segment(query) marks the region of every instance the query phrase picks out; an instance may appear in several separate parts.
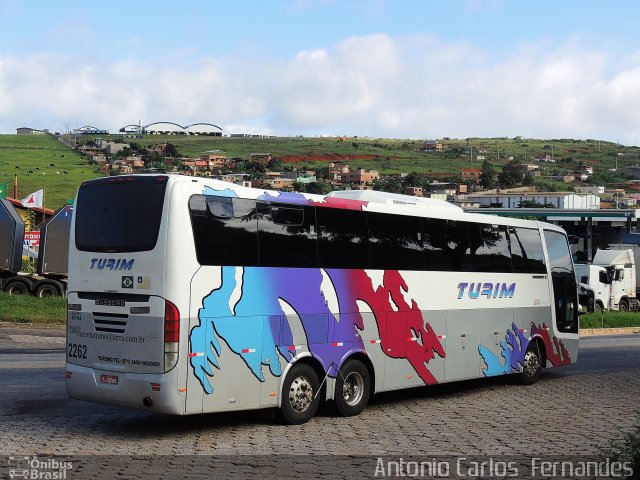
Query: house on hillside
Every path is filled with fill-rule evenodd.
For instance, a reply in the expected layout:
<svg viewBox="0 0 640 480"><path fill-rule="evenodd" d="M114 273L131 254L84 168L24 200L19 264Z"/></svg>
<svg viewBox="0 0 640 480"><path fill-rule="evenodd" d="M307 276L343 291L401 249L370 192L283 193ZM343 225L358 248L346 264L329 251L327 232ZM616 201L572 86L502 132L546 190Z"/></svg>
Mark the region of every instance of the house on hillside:
<svg viewBox="0 0 640 480"><path fill-rule="evenodd" d="M474 182L478 182L480 178L482 171L480 168L462 168L461 171L461 177L463 181L466 180L471 180Z"/></svg>
<svg viewBox="0 0 640 480"><path fill-rule="evenodd" d="M424 145L424 147L423 147L425 151L434 151L439 152L443 151L443 145L440 141L436 140L427 140Z"/></svg>
<svg viewBox="0 0 640 480"><path fill-rule="evenodd" d="M272 158L270 153L254 153L250 154L250 161L255 161L263 164L267 164Z"/></svg>
<svg viewBox="0 0 640 480"><path fill-rule="evenodd" d="M341 179L343 184L362 185L371 185L372 183L380 178L379 171L371 169L367 170L360 168L356 170L342 175Z"/></svg>

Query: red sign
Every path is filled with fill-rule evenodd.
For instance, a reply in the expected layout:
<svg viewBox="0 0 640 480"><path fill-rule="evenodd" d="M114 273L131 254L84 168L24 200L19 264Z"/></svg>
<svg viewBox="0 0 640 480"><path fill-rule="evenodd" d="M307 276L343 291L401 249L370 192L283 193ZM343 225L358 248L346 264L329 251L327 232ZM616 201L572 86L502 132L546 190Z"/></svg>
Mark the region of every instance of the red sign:
<svg viewBox="0 0 640 480"><path fill-rule="evenodd" d="M32 232L25 232L24 240L24 244L30 247L35 248L39 247L40 243L40 231L34 231Z"/></svg>

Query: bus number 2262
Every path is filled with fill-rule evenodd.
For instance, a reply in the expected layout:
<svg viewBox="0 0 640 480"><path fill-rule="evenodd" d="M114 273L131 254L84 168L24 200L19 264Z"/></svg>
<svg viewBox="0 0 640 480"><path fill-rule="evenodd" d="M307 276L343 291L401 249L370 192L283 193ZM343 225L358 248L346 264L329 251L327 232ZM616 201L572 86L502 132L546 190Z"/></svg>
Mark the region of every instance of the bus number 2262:
<svg viewBox="0 0 640 480"><path fill-rule="evenodd" d="M87 346L82 344L76 344L68 343L68 357L85 359L88 357L86 356L87 350Z"/></svg>

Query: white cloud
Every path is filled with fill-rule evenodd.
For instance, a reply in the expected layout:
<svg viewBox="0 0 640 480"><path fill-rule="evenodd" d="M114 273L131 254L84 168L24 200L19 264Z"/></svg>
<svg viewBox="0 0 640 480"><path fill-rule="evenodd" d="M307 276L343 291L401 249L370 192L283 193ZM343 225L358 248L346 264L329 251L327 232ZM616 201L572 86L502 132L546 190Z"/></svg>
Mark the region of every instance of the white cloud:
<svg viewBox="0 0 640 480"><path fill-rule="evenodd" d="M431 36L394 37L384 34L348 38L329 48L301 51L289 60L233 58L193 58L187 51L170 57L162 63L129 60L110 63L61 55L0 56L0 131L9 132L22 125L59 130L69 121L71 128L88 124L113 130L142 119L147 123L163 120L184 124L206 121L221 126L227 133L238 131L273 134L346 134L401 138L499 136L602 138L633 144L640 130L640 111L633 107L640 104L640 52L628 52L622 60L613 52L591 50L574 38L557 47L546 44L514 46L509 55L496 60L491 53L464 42L445 43Z"/></svg>

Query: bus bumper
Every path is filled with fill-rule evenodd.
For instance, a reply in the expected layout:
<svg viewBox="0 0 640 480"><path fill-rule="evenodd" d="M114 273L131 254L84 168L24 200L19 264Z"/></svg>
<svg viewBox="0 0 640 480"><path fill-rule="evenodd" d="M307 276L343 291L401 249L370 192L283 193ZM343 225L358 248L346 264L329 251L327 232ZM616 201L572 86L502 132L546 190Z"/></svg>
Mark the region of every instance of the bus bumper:
<svg viewBox="0 0 640 480"><path fill-rule="evenodd" d="M82 400L164 413L181 415L185 414L185 395L178 392L178 379L177 368L165 374L151 374L129 373L103 370L66 363L65 376L66 391L70 398Z"/></svg>

